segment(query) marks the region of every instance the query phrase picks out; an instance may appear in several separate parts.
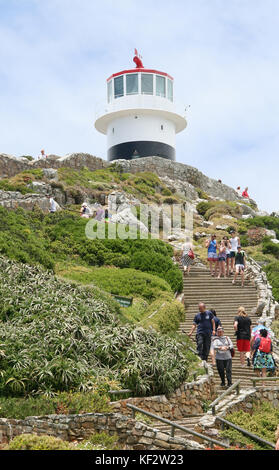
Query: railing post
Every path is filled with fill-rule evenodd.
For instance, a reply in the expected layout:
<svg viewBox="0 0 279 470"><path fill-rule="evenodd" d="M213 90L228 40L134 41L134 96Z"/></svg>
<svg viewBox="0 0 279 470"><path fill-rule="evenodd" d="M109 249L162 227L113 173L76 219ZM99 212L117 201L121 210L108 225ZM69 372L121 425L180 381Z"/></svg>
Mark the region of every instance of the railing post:
<svg viewBox="0 0 279 470"><path fill-rule="evenodd" d="M240 392L240 388L239 383L236 388L236 392L238 396Z"/></svg>
<svg viewBox="0 0 279 470"><path fill-rule="evenodd" d="M171 437L174 437L175 433L175 427L173 426L171 426Z"/></svg>
<svg viewBox="0 0 279 470"><path fill-rule="evenodd" d="M214 417L216 413L215 406L216 405L212 406L212 414Z"/></svg>

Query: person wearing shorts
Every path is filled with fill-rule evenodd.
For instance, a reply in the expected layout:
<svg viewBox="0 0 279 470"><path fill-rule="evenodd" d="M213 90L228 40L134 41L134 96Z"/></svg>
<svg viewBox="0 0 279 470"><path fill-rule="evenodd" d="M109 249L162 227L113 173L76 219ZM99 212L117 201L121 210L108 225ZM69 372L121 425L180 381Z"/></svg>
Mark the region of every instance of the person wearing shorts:
<svg viewBox="0 0 279 470"><path fill-rule="evenodd" d="M226 248L224 240L222 240L219 247L218 263L219 265L219 273L218 278L221 279L219 278L223 275L224 279L226 276L226 259L227 255L226 252Z"/></svg>
<svg viewBox="0 0 279 470"><path fill-rule="evenodd" d="M241 282L242 288L244 285L244 271L246 267L246 262L245 255L244 251L241 250L241 246L239 245L237 248L237 252L235 256L235 273L234 278L232 282L232 284L235 284L236 278L239 275L241 275Z"/></svg>
<svg viewBox="0 0 279 470"><path fill-rule="evenodd" d="M207 240L205 245L208 251L208 259L210 270L212 276L216 276L217 275L218 263L217 244L216 235L211 235L211 238ZM215 266L214 272L213 273L213 268L214 264Z"/></svg>
<svg viewBox="0 0 279 470"><path fill-rule="evenodd" d="M240 240L238 236L237 238L236 232L233 230L231 233L230 244L231 246L230 251L231 269L231 274L233 274L235 266L235 258L237 251L237 246L240 245Z"/></svg>
<svg viewBox="0 0 279 470"><path fill-rule="evenodd" d="M231 246L230 241L229 241L227 236L224 236L223 238L225 246L226 246L226 276L229 277L230 273L230 256Z"/></svg>
<svg viewBox="0 0 279 470"><path fill-rule="evenodd" d="M237 348L240 353L240 357L241 367L245 367L245 357L247 352L247 359L249 359L248 364L249 366L250 358L250 345L252 325L251 319L249 317L246 313L244 307L239 307L237 314L234 321L234 328L236 333L237 341Z"/></svg>

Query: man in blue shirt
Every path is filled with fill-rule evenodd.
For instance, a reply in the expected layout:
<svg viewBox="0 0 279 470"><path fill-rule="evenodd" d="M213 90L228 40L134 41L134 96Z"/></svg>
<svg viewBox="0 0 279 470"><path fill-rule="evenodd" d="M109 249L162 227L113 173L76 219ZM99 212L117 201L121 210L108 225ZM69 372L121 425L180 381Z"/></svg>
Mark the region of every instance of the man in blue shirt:
<svg viewBox="0 0 279 470"><path fill-rule="evenodd" d="M198 354L202 360L207 361L210 349L211 341L211 336L215 334L215 327L214 316L210 310L206 310L206 307L204 303L199 303L199 313L194 317L192 329L188 334L189 338L197 327L196 337Z"/></svg>

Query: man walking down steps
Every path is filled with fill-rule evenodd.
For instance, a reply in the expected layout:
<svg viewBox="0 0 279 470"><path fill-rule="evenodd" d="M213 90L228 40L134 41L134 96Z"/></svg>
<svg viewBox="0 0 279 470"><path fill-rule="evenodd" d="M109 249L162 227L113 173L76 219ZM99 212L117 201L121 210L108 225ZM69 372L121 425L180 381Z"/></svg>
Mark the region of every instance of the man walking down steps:
<svg viewBox="0 0 279 470"><path fill-rule="evenodd" d="M187 334L190 338L197 326L197 332L196 337L198 354L201 359L207 362L211 344L211 337L215 335L215 326L214 317L211 311L206 309L205 303L199 303L199 313L194 317L193 324L191 331Z"/></svg>

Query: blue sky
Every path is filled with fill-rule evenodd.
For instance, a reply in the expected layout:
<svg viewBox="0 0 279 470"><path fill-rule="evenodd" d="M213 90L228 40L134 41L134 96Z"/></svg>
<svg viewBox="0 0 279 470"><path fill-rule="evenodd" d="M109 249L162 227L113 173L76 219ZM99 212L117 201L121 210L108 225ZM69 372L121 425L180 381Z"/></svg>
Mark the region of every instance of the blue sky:
<svg viewBox="0 0 279 470"><path fill-rule="evenodd" d="M37 156L42 147L49 153L63 155L74 152L87 152L106 159L106 139L94 129L95 110L106 98L105 79L113 73L134 65L132 61L134 47L142 53L144 66L169 72L175 78L175 98L179 105L190 105L187 129L177 136L177 161L195 166L209 176L218 179L231 186L248 186L251 195L263 210L279 210L278 192L279 106L279 4L278 0L143 0L101 0L0 0L0 152L18 156L26 154Z"/></svg>

